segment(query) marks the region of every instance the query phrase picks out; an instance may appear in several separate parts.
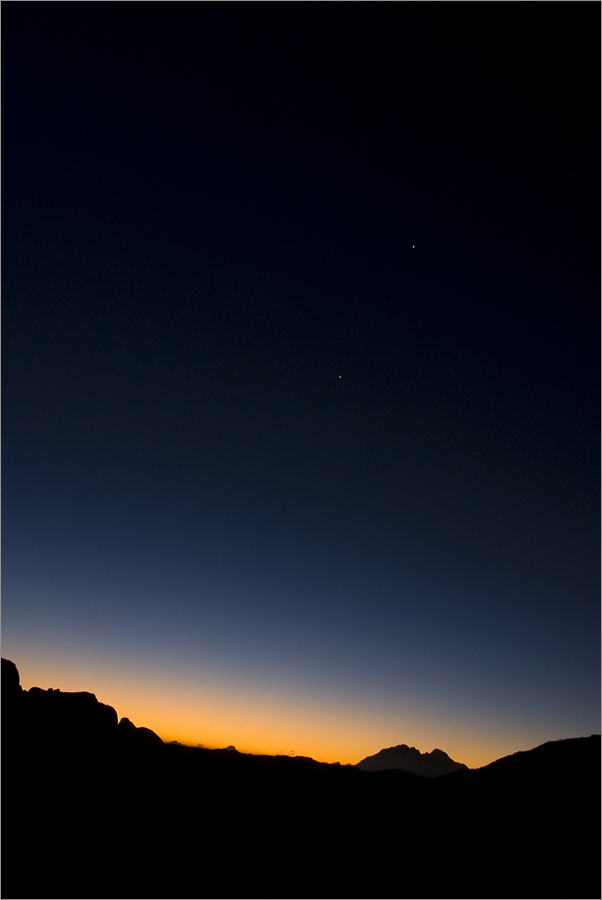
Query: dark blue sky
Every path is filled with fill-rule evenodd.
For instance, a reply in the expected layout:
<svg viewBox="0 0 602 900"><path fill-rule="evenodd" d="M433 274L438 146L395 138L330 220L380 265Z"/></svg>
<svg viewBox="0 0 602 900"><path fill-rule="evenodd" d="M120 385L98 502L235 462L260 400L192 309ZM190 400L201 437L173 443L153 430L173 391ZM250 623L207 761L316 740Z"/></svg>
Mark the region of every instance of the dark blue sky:
<svg viewBox="0 0 602 900"><path fill-rule="evenodd" d="M354 761L387 745L405 742L475 764L546 741L600 730L599 488L599 9L592 4L540 5L526 18L518 4L27 4L4 5L3 482L3 654L18 663L24 683L88 690L167 737L252 749Z"/></svg>

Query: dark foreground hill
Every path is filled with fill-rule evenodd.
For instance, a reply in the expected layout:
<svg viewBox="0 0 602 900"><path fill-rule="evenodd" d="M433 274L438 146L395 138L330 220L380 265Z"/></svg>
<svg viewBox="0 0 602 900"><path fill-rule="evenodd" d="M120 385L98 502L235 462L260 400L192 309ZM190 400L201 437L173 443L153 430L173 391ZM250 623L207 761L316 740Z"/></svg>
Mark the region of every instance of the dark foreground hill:
<svg viewBox="0 0 602 900"><path fill-rule="evenodd" d="M371 772L304 759L250 755L165 744L148 729L136 728L90 694L20 689L17 667L2 660L3 803L2 898L397 897L587 898L600 896L600 736L555 742L500 760L480 770L464 770L432 779L401 771Z"/></svg>
<svg viewBox="0 0 602 900"><path fill-rule="evenodd" d="M415 748L403 744L397 746L384 749L373 755L366 758L357 763L357 768L367 771L384 771L393 769L406 771L426 777L436 777L456 771L467 768L464 764L456 762L449 757L447 753L438 749L423 754Z"/></svg>

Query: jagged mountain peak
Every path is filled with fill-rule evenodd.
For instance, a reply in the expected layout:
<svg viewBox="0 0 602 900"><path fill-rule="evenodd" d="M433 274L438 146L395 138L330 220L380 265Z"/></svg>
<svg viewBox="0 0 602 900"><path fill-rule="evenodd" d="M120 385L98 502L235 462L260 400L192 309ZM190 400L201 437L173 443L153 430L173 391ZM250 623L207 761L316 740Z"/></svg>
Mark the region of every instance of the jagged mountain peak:
<svg viewBox="0 0 602 900"><path fill-rule="evenodd" d="M365 758L357 764L357 768L369 771L380 771L390 769L397 769L411 772L415 774L430 777L434 777L467 768L464 764L452 760L447 753L437 748L430 752L421 753L418 749L404 744L380 750L377 754Z"/></svg>

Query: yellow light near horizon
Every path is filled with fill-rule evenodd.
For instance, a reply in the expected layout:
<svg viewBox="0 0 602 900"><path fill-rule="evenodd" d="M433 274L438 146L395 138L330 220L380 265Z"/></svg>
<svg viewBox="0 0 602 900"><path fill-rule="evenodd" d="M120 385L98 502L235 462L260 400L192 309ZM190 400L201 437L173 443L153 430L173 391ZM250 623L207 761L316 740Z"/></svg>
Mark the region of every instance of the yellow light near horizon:
<svg viewBox="0 0 602 900"><path fill-rule="evenodd" d="M354 764L384 748L403 743L428 753L437 747L472 768L482 766L502 756L534 747L555 736L542 736L528 727L509 727L509 723L464 718L420 707L367 704L349 695L333 695L317 698L314 693L279 689L269 685L235 682L210 672L176 671L97 658L45 652L27 652L21 647L12 657L3 647L3 654L17 663L25 690L32 686L60 688L65 691L92 691L99 701L113 706L119 715L155 731L164 740L214 748L234 745L240 752L309 756L320 761Z"/></svg>

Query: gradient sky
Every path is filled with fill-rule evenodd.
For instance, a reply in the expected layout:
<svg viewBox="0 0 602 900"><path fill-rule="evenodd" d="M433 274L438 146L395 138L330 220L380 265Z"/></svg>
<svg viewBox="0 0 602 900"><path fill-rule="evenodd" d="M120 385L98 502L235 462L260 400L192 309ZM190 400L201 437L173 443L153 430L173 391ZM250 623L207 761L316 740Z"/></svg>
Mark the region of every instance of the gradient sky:
<svg viewBox="0 0 602 900"><path fill-rule="evenodd" d="M88 691L165 739L353 763L395 743L442 750L471 767L552 740L600 732L599 6L538 3L525 17L519 4L441 4L31 3L3 4L3 537L2 654L18 664L23 685Z"/></svg>

